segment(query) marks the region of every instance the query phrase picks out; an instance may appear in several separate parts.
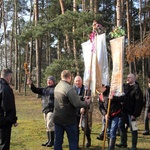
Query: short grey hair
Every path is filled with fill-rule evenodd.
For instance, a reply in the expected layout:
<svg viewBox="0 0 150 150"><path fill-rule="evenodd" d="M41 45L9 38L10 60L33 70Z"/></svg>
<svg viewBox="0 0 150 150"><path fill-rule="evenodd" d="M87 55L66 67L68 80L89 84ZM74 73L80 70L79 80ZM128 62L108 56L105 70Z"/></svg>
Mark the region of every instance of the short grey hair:
<svg viewBox="0 0 150 150"><path fill-rule="evenodd" d="M68 70L63 70L61 73L61 79L66 79L70 77L71 77L71 72Z"/></svg>
<svg viewBox="0 0 150 150"><path fill-rule="evenodd" d="M13 73L11 70L12 69L4 68L1 72L1 76L2 78L6 78L8 76Z"/></svg>

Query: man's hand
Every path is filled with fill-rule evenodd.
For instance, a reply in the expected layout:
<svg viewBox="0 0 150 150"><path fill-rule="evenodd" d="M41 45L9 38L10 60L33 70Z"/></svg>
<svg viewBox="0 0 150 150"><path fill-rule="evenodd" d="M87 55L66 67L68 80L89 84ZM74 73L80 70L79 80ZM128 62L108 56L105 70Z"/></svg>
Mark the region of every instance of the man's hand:
<svg viewBox="0 0 150 150"><path fill-rule="evenodd" d="M111 91L110 95L109 93L109 99L112 100L114 95L114 91Z"/></svg>
<svg viewBox="0 0 150 150"><path fill-rule="evenodd" d="M85 109L83 108L81 108L80 111L81 114L84 114L85 113Z"/></svg>
<svg viewBox="0 0 150 150"><path fill-rule="evenodd" d="M30 85L32 84L32 81L29 79L27 79L27 84Z"/></svg>
<svg viewBox="0 0 150 150"><path fill-rule="evenodd" d="M107 120L109 119L109 115L107 113L105 116L106 121Z"/></svg>
<svg viewBox="0 0 150 150"><path fill-rule="evenodd" d="M135 120L136 119L132 114L131 116L131 120Z"/></svg>
<svg viewBox="0 0 150 150"><path fill-rule="evenodd" d="M84 97L84 98L87 103L87 105L89 105L91 101L91 97L87 96Z"/></svg>
<svg viewBox="0 0 150 150"><path fill-rule="evenodd" d="M18 125L17 121L16 123L13 124L14 127L17 127Z"/></svg>

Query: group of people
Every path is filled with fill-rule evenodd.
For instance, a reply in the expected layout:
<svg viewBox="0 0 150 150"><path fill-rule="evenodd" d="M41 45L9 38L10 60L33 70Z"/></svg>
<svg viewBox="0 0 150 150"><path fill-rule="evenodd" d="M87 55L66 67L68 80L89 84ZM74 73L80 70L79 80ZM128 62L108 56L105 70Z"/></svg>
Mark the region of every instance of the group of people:
<svg viewBox="0 0 150 150"><path fill-rule="evenodd" d="M55 79L52 75L47 78L47 86L44 88L35 87L30 78L27 83L32 91L33 92L42 96L42 104L43 108L42 110L44 117L46 128L47 138L48 138L47 142L42 144L42 146L50 147L54 146L54 150L62 150L63 140L64 136L64 132L66 132L69 143L69 150L79 150L79 139L80 129L79 125L82 121L83 116L88 116L89 107L90 109L91 98L85 89L80 76L76 76L74 80L74 86L71 85L72 75L69 70L63 70L61 73L61 79L57 85ZM113 91L110 91L110 86L103 85L102 92L99 96L99 108L101 113L103 117L103 123L108 122L108 126L106 130L104 124L101 134L97 139L103 138L105 129L107 134L108 146L108 150L114 150L115 146L120 147L127 147L127 130L126 126L130 127L132 135L132 145L131 150L137 150L138 131L136 126L135 126L137 118L140 116L143 105L143 95L139 85L136 81L136 78L134 74L129 74L127 77L127 82L124 86L124 94L121 96L115 96ZM0 84L0 146L0 150L9 150L10 145L11 129L12 125L17 126L17 122L15 102L13 91L9 85L12 77L12 71L9 69L3 69L1 73ZM145 121L147 124L145 124L145 131L143 135L149 134L149 127L147 123L150 118L150 73L148 79L148 84L149 86L145 96L145 103L146 101L145 109ZM91 147L91 129L88 123L88 117L86 117L87 119L84 126L81 128L86 131L85 133L87 140L86 147ZM116 144L116 132L119 127L121 142L118 144ZM108 115L108 104L110 100L110 110Z"/></svg>
<svg viewBox="0 0 150 150"><path fill-rule="evenodd" d="M99 108L102 115L103 126L105 126L106 120L108 120L107 136L108 142L108 150L114 150L115 146L121 148L126 148L127 146L127 130L129 126L131 131L132 137L132 146L130 150L137 150L138 131L137 126L137 119L141 114L141 112L144 106L143 98L143 94L138 83L136 82L136 78L134 74L129 74L127 77L127 81L123 86L124 90L124 94L121 96L114 96L114 91L109 91L111 87L107 86L103 86L104 90L103 94L100 95L99 100ZM142 135L148 135L149 133L149 126L148 121L150 118L150 92L150 74L148 77L148 85L149 85L145 98L146 103L145 108L146 106L145 113L145 122L147 123L145 126L145 131ZM120 132L120 140L121 140L119 144L116 144L116 134L118 128ZM104 127L102 127L102 131L96 139L103 140L104 136ZM109 114L107 113L108 109L108 103L110 99L110 105Z"/></svg>
<svg viewBox="0 0 150 150"><path fill-rule="evenodd" d="M70 85L71 81L71 74L69 70L64 70L61 74L61 79L59 83L55 86L55 78L51 76L48 77L47 82L48 87L44 88L36 88L31 81L27 81L33 92L42 95L43 111L47 129L48 141L44 144L41 145L50 147L54 145L54 149L57 150L62 149L64 131L66 131L69 142L69 146L70 150L79 149L79 139L80 129L79 125L81 120L81 115L86 114L89 108L90 100L85 97L86 91L82 82L82 78L80 76L76 76L74 80L74 86ZM136 78L134 74L129 74L127 77L127 82L124 86L124 92L125 94L119 97L110 95L110 86L103 86L103 93L99 97L99 108L101 113L102 113L104 125L107 119L108 121L107 135L108 143L108 150L114 150L115 146L120 147L127 147L127 126L129 126L131 130L132 136L132 145L131 150L137 150L138 130L133 128L132 123L134 121L140 116L143 104L143 95L139 85L136 81ZM86 147L91 147L91 130L88 124L88 118L87 116L86 132L86 136L87 140ZM121 142L118 144L115 143L116 139L116 132L119 127ZM108 115L107 111L108 103L109 99L111 99L110 111ZM104 135L105 124L101 133L99 137ZM55 132L55 143L54 140L54 130ZM51 109L45 109L49 107Z"/></svg>
<svg viewBox="0 0 150 150"><path fill-rule="evenodd" d="M72 76L70 71L68 70L64 70L61 74L61 78L60 82L56 85L54 76L49 76L47 79L47 87L45 88L39 88L35 87L31 80L28 80L27 83L32 91L33 92L42 95L43 112L46 125L46 129L48 140L47 142L42 144L42 146L50 147L54 146L54 150L62 150L62 148L64 133L66 131L69 143L69 149L71 150L75 150L79 149L79 137L80 129L79 125L80 119L81 114L85 115L85 111L88 106L89 108L90 102L90 97L85 95L84 96L85 91L84 86L82 83L82 79L80 76L76 76L74 80L74 86L71 85ZM90 147L91 143L91 138L90 136L91 132L89 127L87 124L86 130L86 134L87 140L86 147ZM54 140L54 136L55 138L55 143Z"/></svg>

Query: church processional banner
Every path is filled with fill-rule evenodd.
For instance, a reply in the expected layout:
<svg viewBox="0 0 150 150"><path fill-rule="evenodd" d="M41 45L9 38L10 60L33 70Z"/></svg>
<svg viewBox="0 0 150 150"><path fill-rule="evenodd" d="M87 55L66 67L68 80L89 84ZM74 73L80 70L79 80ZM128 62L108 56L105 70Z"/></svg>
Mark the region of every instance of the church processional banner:
<svg viewBox="0 0 150 150"><path fill-rule="evenodd" d="M114 91L116 96L118 96L122 95L123 91L122 86L123 88L123 72L124 56L124 36L121 37L117 38L116 38L112 40L110 40L111 49L112 57L113 67L111 79L111 91Z"/></svg>
<svg viewBox="0 0 150 150"><path fill-rule="evenodd" d="M90 88L92 92L92 96L95 96L95 92L98 91L100 92L102 84L107 85L109 84L109 79L108 66L108 62L106 44L106 35L104 32L103 34L97 35L94 38L94 39L92 43L89 39L88 41L81 44L82 46L84 62L85 68L83 80L83 83L87 88L90 83Z"/></svg>

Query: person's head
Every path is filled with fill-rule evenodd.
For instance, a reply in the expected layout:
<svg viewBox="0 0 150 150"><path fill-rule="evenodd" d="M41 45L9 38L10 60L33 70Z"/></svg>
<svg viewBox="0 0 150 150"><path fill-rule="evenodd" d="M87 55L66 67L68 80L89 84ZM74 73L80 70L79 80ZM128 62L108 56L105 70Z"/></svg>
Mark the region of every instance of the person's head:
<svg viewBox="0 0 150 150"><path fill-rule="evenodd" d="M10 83L12 76L12 71L10 69L6 68L2 70L1 73L1 78L5 79L8 83Z"/></svg>
<svg viewBox="0 0 150 150"><path fill-rule="evenodd" d="M77 88L81 88L82 86L82 78L80 76L76 76L74 80L74 83Z"/></svg>
<svg viewBox="0 0 150 150"><path fill-rule="evenodd" d="M55 78L53 76L49 76L47 79L47 86L51 86L55 85Z"/></svg>
<svg viewBox="0 0 150 150"><path fill-rule="evenodd" d="M130 84L135 84L136 78L134 74L130 73L127 77L127 83Z"/></svg>
<svg viewBox="0 0 150 150"><path fill-rule="evenodd" d="M66 81L70 83L71 81L71 72L68 70L63 70L61 73L61 80L62 80Z"/></svg>
<svg viewBox="0 0 150 150"><path fill-rule="evenodd" d="M101 86L105 89L104 90L103 94L104 96L108 96L110 91L110 86L106 85Z"/></svg>

